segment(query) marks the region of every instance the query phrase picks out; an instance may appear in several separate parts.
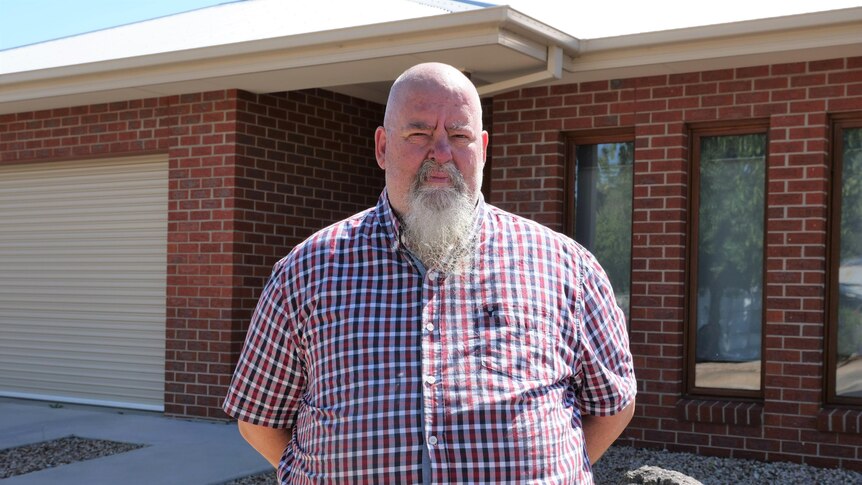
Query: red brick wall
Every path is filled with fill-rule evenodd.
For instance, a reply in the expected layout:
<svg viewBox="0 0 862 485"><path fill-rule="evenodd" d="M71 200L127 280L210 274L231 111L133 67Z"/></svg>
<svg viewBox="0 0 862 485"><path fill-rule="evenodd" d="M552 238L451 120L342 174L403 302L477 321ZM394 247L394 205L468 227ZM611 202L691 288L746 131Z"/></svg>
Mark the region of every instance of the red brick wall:
<svg viewBox="0 0 862 485"><path fill-rule="evenodd" d="M301 240L326 225L373 205L383 186L382 172L376 165L373 149L373 131L383 118L383 107L320 90L263 95L239 92L235 96L229 147L225 148L227 163L216 174L225 179L208 182L209 173L190 174L190 184L212 185L212 192L205 194L214 210L202 226L190 220L191 226L169 230L169 237L191 239L187 257L207 265L196 272L194 279L183 277L175 286L189 298L177 303L182 313L174 320L168 319L169 332L168 373L165 411L170 414L224 418L220 406L243 342L251 314L271 266ZM177 328L176 336L170 335L170 328ZM220 238L217 244L206 239Z"/></svg>
<svg viewBox="0 0 862 485"><path fill-rule="evenodd" d="M862 109L862 58L852 58L524 89L494 98L489 201L562 230L565 195L564 132L617 127L633 128L636 148L633 241L632 340L640 386L637 416L622 440L630 444L719 455L794 461L862 469L859 409L837 410L822 405L826 210L829 163L827 155L827 114ZM372 204L382 186L382 177L373 160L372 132L382 118L382 107L323 91L262 95L231 90L0 116L0 164L166 153L170 160L166 409L169 414L223 418L219 408L255 298L273 262L314 229ZM768 118L770 126L767 244L767 312L765 324L765 400L761 403L687 399L683 396L683 349L688 159L687 124L705 121Z"/></svg>
<svg viewBox="0 0 862 485"><path fill-rule="evenodd" d="M146 99L0 116L0 163L12 163L120 157L153 153L166 153L169 160L168 243L166 340L166 412L174 414L208 415L207 407L215 405L217 396L201 397L226 369L222 355L228 355L230 345L222 340L222 332L230 327L231 293L233 204L231 200L234 183L237 91L220 91L209 93Z"/></svg>
<svg viewBox="0 0 862 485"><path fill-rule="evenodd" d="M713 455L789 461L862 469L862 437L858 433L860 410L850 410L835 419L833 409L823 405L827 190L829 174L827 114L862 109L862 57L522 89L495 98L492 149L494 158L490 201L562 231L565 182L564 133L620 127L632 128L635 134L631 338L640 390L636 417L621 441L638 446L660 447ZM687 185L689 162L687 127L695 122L768 118L769 124L768 188L765 347L765 397L762 403L722 400L687 399L684 395L683 328L685 324Z"/></svg>
<svg viewBox="0 0 862 485"><path fill-rule="evenodd" d="M232 90L4 115L0 115L0 164L131 156L149 153L166 153L169 159L169 182L165 408L167 414L224 418L219 406L234 366L255 298L272 264L304 236L332 221L371 205L383 187L382 174L374 162L372 134L383 115L383 107L319 90L260 96Z"/></svg>
<svg viewBox="0 0 862 485"><path fill-rule="evenodd" d="M219 388L209 394L223 397L247 330L249 319L272 265L288 253L293 246L323 227L374 205L384 185L383 172L375 162L373 132L383 119L383 106L320 90L263 95L241 93L238 106L235 241L236 270L232 287L234 291L234 316L229 339L232 344L230 359L223 361L232 370L219 374Z"/></svg>

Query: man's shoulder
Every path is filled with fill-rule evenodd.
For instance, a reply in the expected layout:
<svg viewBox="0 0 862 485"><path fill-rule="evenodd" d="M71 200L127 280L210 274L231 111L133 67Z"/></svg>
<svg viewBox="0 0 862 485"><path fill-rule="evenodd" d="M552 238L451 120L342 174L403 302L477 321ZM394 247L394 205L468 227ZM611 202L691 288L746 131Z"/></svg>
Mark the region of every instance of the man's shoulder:
<svg viewBox="0 0 862 485"><path fill-rule="evenodd" d="M498 207L486 203L487 215L490 218L491 226L495 230L501 229L505 231L515 232L533 236L549 238L566 245L573 244L578 245L575 241L568 236L532 219L512 213Z"/></svg>
<svg viewBox="0 0 862 485"><path fill-rule="evenodd" d="M375 234L381 230L378 215L373 207L372 207L333 223L315 232L296 247L298 248L309 247L314 248L324 246L328 246L337 242L341 244L352 242Z"/></svg>
<svg viewBox="0 0 862 485"><path fill-rule="evenodd" d="M540 247L561 259L579 261L589 260L594 257L585 247L567 235L534 220L507 211L491 205L486 205L486 219L489 223L489 229L501 235L508 235L520 244L536 248Z"/></svg>
<svg viewBox="0 0 862 485"><path fill-rule="evenodd" d="M332 255L344 252L353 246L366 244L379 238L382 228L374 208L370 208L338 221L318 230L296 245L278 264L283 266L297 263L310 258L318 258L325 255Z"/></svg>

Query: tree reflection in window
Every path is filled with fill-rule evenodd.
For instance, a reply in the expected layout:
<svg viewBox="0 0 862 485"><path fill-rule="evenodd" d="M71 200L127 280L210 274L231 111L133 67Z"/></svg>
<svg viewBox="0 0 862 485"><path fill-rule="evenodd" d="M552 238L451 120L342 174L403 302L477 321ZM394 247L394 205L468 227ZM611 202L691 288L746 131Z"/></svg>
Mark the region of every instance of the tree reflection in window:
<svg viewBox="0 0 862 485"><path fill-rule="evenodd" d="M761 389L760 372L762 323L765 167L766 134L738 135L701 137L698 169L699 187L699 203L697 209L697 256L695 305L696 309L696 348L695 387L757 390Z"/></svg>
<svg viewBox="0 0 862 485"><path fill-rule="evenodd" d="M841 396L862 398L862 128L843 129L841 161L840 232L840 255L838 273L837 343L836 347L837 355L835 390L836 395Z"/></svg>
<svg viewBox="0 0 862 485"><path fill-rule="evenodd" d="M608 275L618 303L628 318L630 305L631 267L632 179L634 146L632 142L576 145L575 227L574 238L594 254Z"/></svg>

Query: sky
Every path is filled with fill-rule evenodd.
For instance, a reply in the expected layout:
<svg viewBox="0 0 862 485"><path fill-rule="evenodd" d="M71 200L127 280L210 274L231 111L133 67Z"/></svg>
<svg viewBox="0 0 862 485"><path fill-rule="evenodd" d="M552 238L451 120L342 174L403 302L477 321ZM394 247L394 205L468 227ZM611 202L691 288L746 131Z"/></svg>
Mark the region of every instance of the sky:
<svg viewBox="0 0 862 485"><path fill-rule="evenodd" d="M576 37L585 39L678 28L801 13L810 11L862 6L862 0L784 0L780 2L743 0L723 0L719 2L693 2L689 0L653 0L648 2L640 0L595 1L525 0L483 0L488 3L507 4L520 11ZM16 47L197 9L218 4L230 3L234 0L0 0L0 50ZM372 6L374 0L365 0Z"/></svg>
<svg viewBox="0 0 862 485"><path fill-rule="evenodd" d="M0 50L6 49L93 31L193 10L204 7L231 2L231 0L0 0Z"/></svg>

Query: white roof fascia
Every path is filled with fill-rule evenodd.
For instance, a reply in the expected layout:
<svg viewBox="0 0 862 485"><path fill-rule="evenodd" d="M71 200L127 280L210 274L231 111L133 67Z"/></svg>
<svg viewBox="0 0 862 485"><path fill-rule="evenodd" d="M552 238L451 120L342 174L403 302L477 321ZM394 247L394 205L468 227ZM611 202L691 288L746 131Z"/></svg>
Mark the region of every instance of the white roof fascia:
<svg viewBox="0 0 862 485"><path fill-rule="evenodd" d="M636 45L645 46L711 40L727 37L736 37L785 32L798 29L813 29L819 27L831 27L844 23L852 23L862 21L862 7L849 8L819 12L799 14L777 17L695 27L691 27L661 31L582 40L590 46L583 48L584 53L595 50L609 50L632 47Z"/></svg>
<svg viewBox="0 0 862 485"><path fill-rule="evenodd" d="M719 59L737 58L741 60L758 56L769 56L767 63L786 62L779 54L810 50L827 51L832 48L835 57L862 54L862 7L723 24L613 37L581 40L579 56L565 66L570 73L605 72L612 70L623 70L630 73L640 66L666 66L670 64L702 61L701 66Z"/></svg>

